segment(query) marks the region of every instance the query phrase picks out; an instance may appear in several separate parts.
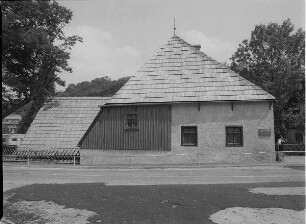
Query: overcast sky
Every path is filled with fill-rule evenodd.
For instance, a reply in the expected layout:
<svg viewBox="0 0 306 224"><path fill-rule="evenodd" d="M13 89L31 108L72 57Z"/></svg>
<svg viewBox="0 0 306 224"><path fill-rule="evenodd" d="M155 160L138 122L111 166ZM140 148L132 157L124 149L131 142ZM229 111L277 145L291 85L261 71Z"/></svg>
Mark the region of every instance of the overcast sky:
<svg viewBox="0 0 306 224"><path fill-rule="evenodd" d="M250 38L251 32L257 24L273 22L281 23L289 17L296 28L305 28L305 5L304 0L58 0L59 4L73 11L73 17L71 23L65 27L65 34L77 34L83 38L83 42L74 46L69 63L73 69L73 73L63 73L59 76L66 81L66 87L70 84L85 81L90 81L101 76L109 76L114 79L133 75L162 45L166 44L173 34L173 18L176 18L176 34L191 44L201 44L203 52L220 62L227 62L242 41Z"/></svg>

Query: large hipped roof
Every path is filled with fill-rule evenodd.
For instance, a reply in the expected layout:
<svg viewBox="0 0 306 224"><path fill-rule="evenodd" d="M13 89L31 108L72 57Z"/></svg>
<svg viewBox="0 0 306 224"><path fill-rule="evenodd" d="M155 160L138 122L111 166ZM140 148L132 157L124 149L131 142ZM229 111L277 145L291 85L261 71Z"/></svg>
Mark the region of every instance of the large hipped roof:
<svg viewBox="0 0 306 224"><path fill-rule="evenodd" d="M160 48L150 60L119 90L107 104L123 104L146 103L186 102L225 101L252 101L275 100L274 97L259 87L240 76L211 58L201 51L195 46L190 45L179 37L174 35L167 44Z"/></svg>
<svg viewBox="0 0 306 224"><path fill-rule="evenodd" d="M19 148L36 149L76 149L79 141L86 131L100 110L99 105L102 105L110 98L106 97L55 97L50 101L45 103L45 104L39 111L27 132Z"/></svg>

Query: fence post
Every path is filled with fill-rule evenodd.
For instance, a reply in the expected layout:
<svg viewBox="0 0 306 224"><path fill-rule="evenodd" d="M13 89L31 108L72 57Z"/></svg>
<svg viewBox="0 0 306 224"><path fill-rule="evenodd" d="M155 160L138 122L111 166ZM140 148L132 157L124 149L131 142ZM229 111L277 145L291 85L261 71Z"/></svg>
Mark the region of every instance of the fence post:
<svg viewBox="0 0 306 224"><path fill-rule="evenodd" d="M75 165L75 156L73 156L74 160L74 167Z"/></svg>
<svg viewBox="0 0 306 224"><path fill-rule="evenodd" d="M30 164L29 155L27 156L28 158L28 167Z"/></svg>

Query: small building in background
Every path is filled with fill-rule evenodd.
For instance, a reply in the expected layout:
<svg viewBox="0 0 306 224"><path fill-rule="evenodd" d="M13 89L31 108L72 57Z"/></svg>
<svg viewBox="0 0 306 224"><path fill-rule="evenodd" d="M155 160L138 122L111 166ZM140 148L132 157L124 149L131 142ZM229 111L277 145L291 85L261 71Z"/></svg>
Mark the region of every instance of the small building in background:
<svg viewBox="0 0 306 224"><path fill-rule="evenodd" d="M25 135L23 134L2 134L2 145L11 146L20 146L20 145L22 142Z"/></svg>
<svg viewBox="0 0 306 224"><path fill-rule="evenodd" d="M2 133L7 134L13 134L17 133L18 126L22 119L22 117L20 115L16 114L10 114L2 120Z"/></svg>
<svg viewBox="0 0 306 224"><path fill-rule="evenodd" d="M23 118L19 115L14 113L9 115L2 120L2 145L9 146L19 146L21 143L24 137L24 134L17 134L17 132L18 126L22 119Z"/></svg>

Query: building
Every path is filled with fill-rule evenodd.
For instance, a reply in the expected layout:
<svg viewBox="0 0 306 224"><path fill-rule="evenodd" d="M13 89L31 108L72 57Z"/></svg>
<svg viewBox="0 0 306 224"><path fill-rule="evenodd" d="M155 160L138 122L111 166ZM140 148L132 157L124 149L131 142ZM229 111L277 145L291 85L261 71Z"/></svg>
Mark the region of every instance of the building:
<svg viewBox="0 0 306 224"><path fill-rule="evenodd" d="M55 97L45 103L43 107L39 111L27 132L19 148L23 149L40 150L48 149L61 150L78 150L77 144L99 111L99 105L103 105L108 98L106 97Z"/></svg>
<svg viewBox="0 0 306 224"><path fill-rule="evenodd" d="M119 161L113 158L132 158L130 163L187 163L200 161L206 163L231 162L262 162L268 158L268 153L274 153L274 128L273 107L274 97L257 86L222 65L201 51L199 45L191 45L175 35L164 45L155 54L110 100L105 103L78 144L81 149L81 164L88 164L115 163Z"/></svg>
<svg viewBox="0 0 306 224"><path fill-rule="evenodd" d="M20 115L16 114L10 114L2 120L2 133L8 134L12 134L17 133L18 126L22 118Z"/></svg>
<svg viewBox="0 0 306 224"><path fill-rule="evenodd" d="M24 137L24 134L17 134L17 132L18 126L22 119L23 118L19 115L14 113L9 115L2 120L2 145L17 146L19 146L21 143Z"/></svg>
<svg viewBox="0 0 306 224"><path fill-rule="evenodd" d="M20 146L20 145L22 142L25 135L23 134L2 134L2 145L13 146Z"/></svg>

